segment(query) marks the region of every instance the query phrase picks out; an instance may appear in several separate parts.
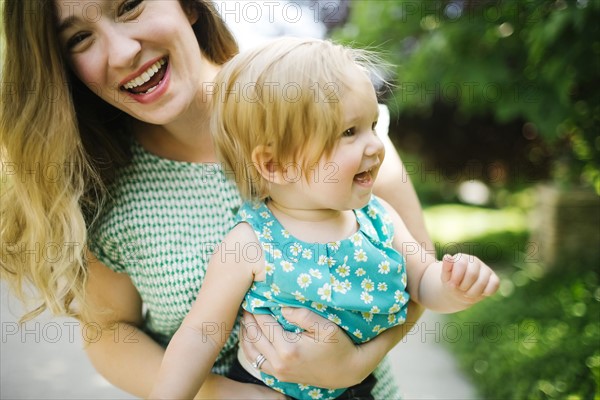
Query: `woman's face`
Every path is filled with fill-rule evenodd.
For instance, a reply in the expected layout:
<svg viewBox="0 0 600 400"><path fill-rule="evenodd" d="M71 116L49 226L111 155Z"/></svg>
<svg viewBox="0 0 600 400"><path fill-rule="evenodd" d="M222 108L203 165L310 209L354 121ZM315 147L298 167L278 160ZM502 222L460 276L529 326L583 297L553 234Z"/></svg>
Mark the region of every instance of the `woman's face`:
<svg viewBox="0 0 600 400"><path fill-rule="evenodd" d="M204 82L211 82L212 64L202 54L191 26L195 17L184 12L178 0L55 0L58 14L58 32L62 48L74 72L83 83L108 103L142 121L162 126L175 120L184 113L195 100Z"/></svg>

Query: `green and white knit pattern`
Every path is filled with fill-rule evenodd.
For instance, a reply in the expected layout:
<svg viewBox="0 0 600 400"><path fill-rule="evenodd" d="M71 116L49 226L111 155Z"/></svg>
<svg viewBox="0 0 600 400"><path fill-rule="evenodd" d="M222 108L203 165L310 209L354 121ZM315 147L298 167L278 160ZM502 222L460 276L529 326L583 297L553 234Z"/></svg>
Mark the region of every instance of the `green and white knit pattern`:
<svg viewBox="0 0 600 400"><path fill-rule="evenodd" d="M145 330L160 343L165 346L182 322L195 299L203 280L207 263L212 252L232 226L235 214L242 202L234 182L228 181L218 164L204 164L172 161L158 157L145 151L136 141L132 143L133 158L131 164L119 171L116 181L109 187L110 199L90 233L89 247L99 260L116 272L127 273L140 294L146 310ZM384 361L375 373L379 380L373 394L379 399L395 399L399 397L388 362ZM236 344L238 340L237 324L213 368L214 373L225 374L236 355Z"/></svg>
<svg viewBox="0 0 600 400"><path fill-rule="evenodd" d="M111 198L91 234L90 247L99 260L115 271L127 273L139 292L147 310L145 327L149 334L162 344L166 345L181 323L195 299L203 280L208 259L214 248L231 228L234 216L241 201L234 183L227 180L218 164L206 164L179 162L163 159L147 152L135 141L132 147L133 157L131 164L119 171L118 178L109 189ZM233 355L237 339L237 329L234 330L224 349Z"/></svg>

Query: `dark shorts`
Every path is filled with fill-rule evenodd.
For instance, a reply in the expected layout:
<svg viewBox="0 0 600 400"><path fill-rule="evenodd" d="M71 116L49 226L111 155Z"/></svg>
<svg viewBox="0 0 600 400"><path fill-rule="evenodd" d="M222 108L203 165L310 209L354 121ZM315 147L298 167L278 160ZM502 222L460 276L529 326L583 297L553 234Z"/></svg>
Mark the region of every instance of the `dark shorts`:
<svg viewBox="0 0 600 400"><path fill-rule="evenodd" d="M376 384L377 380L373 374L370 374L367 378L360 383L349 388L338 397L339 400L375 400L371 393ZM241 382L261 385L266 387L265 383L255 377L243 368L236 358L227 376L231 379Z"/></svg>

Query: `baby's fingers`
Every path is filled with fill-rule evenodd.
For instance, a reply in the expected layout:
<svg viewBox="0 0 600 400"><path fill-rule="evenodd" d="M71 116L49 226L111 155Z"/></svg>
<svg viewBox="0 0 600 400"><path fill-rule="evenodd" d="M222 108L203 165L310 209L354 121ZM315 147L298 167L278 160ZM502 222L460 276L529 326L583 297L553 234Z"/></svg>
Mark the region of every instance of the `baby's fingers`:
<svg viewBox="0 0 600 400"><path fill-rule="evenodd" d="M449 282L452 276L452 271L454 263L454 261L453 257L447 254L443 256L442 263L442 282L447 283Z"/></svg>
<svg viewBox="0 0 600 400"><path fill-rule="evenodd" d="M464 296L471 299L478 299L482 297L490 296L495 293L498 288L499 284L499 280L496 274L489 268L481 269L479 276L477 280L468 290L464 292Z"/></svg>
<svg viewBox="0 0 600 400"><path fill-rule="evenodd" d="M485 296L490 296L494 294L499 288L500 280L498 276L492 271L492 274L489 279L486 287L483 292L484 297Z"/></svg>

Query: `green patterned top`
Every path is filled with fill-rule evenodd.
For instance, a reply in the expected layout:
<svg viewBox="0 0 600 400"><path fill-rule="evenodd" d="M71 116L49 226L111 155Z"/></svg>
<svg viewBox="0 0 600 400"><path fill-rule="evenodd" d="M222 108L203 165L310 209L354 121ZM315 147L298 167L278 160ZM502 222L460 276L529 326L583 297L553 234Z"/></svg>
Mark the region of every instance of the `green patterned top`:
<svg viewBox="0 0 600 400"><path fill-rule="evenodd" d="M208 259L214 248L233 226L235 214L242 203L234 182L227 180L218 164L208 163L204 164L173 161L161 158L148 152L134 141L132 145L132 162L119 171L116 180L109 188L110 198L90 233L89 247L98 259L114 271L128 274L143 300L145 311L145 331L165 347L190 309L203 280ZM373 393L377 399L392 399L400 398L388 362L384 361L377 370L375 374L379 381ZM214 373L225 374L235 358L238 338L237 324L213 368Z"/></svg>

